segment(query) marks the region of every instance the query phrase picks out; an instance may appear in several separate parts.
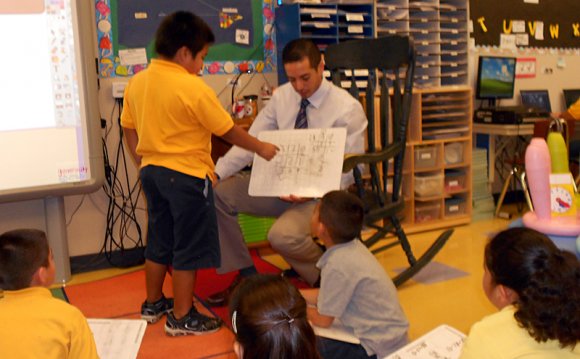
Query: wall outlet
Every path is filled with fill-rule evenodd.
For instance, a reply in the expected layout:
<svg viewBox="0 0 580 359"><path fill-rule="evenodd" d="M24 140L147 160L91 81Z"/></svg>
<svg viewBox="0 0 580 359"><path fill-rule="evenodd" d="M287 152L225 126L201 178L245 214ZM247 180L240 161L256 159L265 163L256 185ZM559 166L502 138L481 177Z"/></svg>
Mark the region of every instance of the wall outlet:
<svg viewBox="0 0 580 359"><path fill-rule="evenodd" d="M124 96L124 91L127 84L126 82L114 82L112 85L112 94L113 98L118 99L123 98Z"/></svg>

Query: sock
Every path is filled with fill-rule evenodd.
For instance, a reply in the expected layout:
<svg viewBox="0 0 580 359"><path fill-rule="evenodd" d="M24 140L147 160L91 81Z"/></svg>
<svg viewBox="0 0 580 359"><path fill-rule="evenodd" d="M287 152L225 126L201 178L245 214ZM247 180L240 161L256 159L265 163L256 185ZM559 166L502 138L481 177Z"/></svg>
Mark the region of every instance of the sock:
<svg viewBox="0 0 580 359"><path fill-rule="evenodd" d="M253 265L248 267L240 269L239 272L240 276L244 277L248 277L250 276L258 273L256 268Z"/></svg>

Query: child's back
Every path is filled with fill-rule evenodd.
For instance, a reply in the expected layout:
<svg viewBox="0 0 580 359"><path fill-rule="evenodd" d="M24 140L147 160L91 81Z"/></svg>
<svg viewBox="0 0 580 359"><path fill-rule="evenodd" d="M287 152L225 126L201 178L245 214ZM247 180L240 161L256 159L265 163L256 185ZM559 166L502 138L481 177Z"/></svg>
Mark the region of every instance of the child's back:
<svg viewBox="0 0 580 359"><path fill-rule="evenodd" d="M32 287L20 290L3 292L4 297L0 299L0 358L41 358L45 359L78 358L97 358L96 349L92 333L83 314L75 307L59 299L53 297L51 293L47 288L39 287Z"/></svg>
<svg viewBox="0 0 580 359"><path fill-rule="evenodd" d="M355 239L349 242L333 246L324 254L319 263L321 270L321 285L318 300L318 309L321 313L339 318L341 323L353 329L355 336L360 339L364 348L369 348L380 357L384 354L391 352L407 343L408 322L399 303L395 286L377 260L359 240Z"/></svg>
<svg viewBox="0 0 580 359"><path fill-rule="evenodd" d="M83 314L75 307L59 299L54 298L47 288L52 284L55 274L54 261L44 232L31 229L22 229L3 233L0 238L0 358L87 359L98 358L93 335Z"/></svg>

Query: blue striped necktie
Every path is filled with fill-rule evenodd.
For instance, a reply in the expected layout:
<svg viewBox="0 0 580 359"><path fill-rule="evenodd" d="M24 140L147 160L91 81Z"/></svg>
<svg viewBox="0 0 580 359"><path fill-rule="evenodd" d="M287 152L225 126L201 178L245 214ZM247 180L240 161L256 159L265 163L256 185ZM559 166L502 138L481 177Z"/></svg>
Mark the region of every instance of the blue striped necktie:
<svg viewBox="0 0 580 359"><path fill-rule="evenodd" d="M295 125L295 129L303 129L308 128L306 109L309 104L309 103L308 99L302 99L300 104L300 108L296 119Z"/></svg>

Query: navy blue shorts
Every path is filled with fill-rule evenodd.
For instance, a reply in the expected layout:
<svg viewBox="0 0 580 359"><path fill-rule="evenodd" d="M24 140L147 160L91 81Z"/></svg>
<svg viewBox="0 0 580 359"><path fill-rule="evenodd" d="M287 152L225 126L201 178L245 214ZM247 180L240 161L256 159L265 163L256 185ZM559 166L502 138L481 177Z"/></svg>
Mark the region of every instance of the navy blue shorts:
<svg viewBox="0 0 580 359"><path fill-rule="evenodd" d="M147 246L145 252L145 258L159 264L170 265L177 270L194 270L204 268L220 267L220 254L216 214L213 199L212 183L209 178L203 179L192 176L163 167L150 165L141 169L140 174L141 184L147 201L148 223Z"/></svg>

